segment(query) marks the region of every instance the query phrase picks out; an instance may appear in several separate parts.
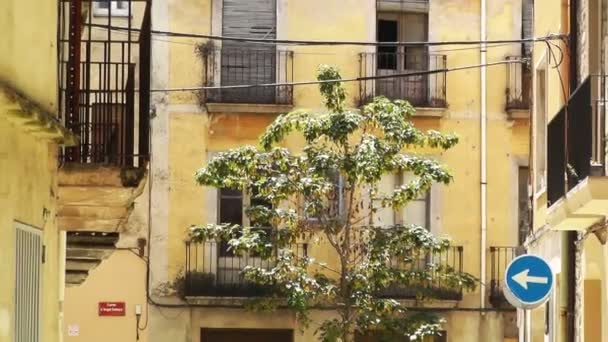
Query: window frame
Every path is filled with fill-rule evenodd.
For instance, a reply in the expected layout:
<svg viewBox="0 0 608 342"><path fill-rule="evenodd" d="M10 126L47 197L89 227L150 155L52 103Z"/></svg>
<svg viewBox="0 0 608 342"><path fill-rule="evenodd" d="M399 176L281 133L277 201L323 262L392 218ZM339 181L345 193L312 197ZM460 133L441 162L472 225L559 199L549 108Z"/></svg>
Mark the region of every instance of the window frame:
<svg viewBox="0 0 608 342"><path fill-rule="evenodd" d="M405 211L409 205L415 202L423 202L425 207L424 219L425 223L424 228L432 232L432 198L434 197L432 194L434 186L432 186L427 192L416 199L409 201L408 204L398 209L384 208L385 209L392 209L392 224L395 225L411 224L405 217ZM382 177L393 177L392 183L394 188L405 184L410 173L411 172L398 172L391 175L389 174ZM380 198L371 198L372 202L377 202Z"/></svg>
<svg viewBox="0 0 608 342"><path fill-rule="evenodd" d="M534 72L534 103L532 124L533 144L533 167L531 176L533 180L533 191L535 200L541 197L547 190L547 170L548 166L547 155L548 121L548 98L547 94L548 84L548 79L547 56L545 52L535 67ZM538 156L539 146L538 148L539 141L538 137L539 133L538 129L539 125L539 115L538 110L540 105L542 105L544 116L542 122L544 125L544 130L542 146L543 154L543 164L544 168L542 178L539 177L539 160ZM544 94L542 98L542 104L539 103L539 74L543 75Z"/></svg>
<svg viewBox="0 0 608 342"><path fill-rule="evenodd" d="M421 50L417 52L408 52L408 47L402 46L388 46L395 49L395 54L396 56L394 60L395 68L380 68L380 63L377 62L376 69L387 70L393 70L401 72L411 70L429 70L429 64L430 53L427 47L422 48L416 47L409 47L410 50ZM405 37L408 24L406 19L407 15L419 15L424 16L424 25L423 30L425 38L422 40L427 40L429 33L429 20L428 13L417 13L407 12L403 13L387 12L381 11L383 12L377 12L376 25L376 38L379 38L380 21L394 21L397 25L397 41L403 41L407 40ZM407 57L417 53L419 53L425 66L420 67L420 66L412 68L408 67L410 61ZM383 53L378 46L376 50L377 53ZM390 54L392 52L386 52Z"/></svg>
<svg viewBox="0 0 608 342"><path fill-rule="evenodd" d="M99 5L103 2L93 2L93 15L97 17L107 17L111 15L113 17L130 17L130 8L131 3L129 1L119 0L108 0L109 8L104 8ZM123 3L125 6L125 8L119 8L117 3Z"/></svg>
<svg viewBox="0 0 608 342"><path fill-rule="evenodd" d="M427 192L416 199L409 201L407 205L402 208L395 213L395 223L402 224L408 224L407 218L405 218L405 211L410 204L414 202L424 202L425 208L425 227L427 231L431 231L431 194L433 186L427 191ZM414 174L410 172L405 172L397 174L398 180L398 185L404 185L408 180L408 176L412 176Z"/></svg>
<svg viewBox="0 0 608 342"><path fill-rule="evenodd" d="M216 207L216 220L217 224L224 224L222 223L234 224L229 222L221 222L222 198L240 198L241 202L241 228L247 227L253 230L254 229L264 230L268 231L270 227L266 227L262 226L258 227L253 227L251 220L246 213L246 208L250 206L252 202L253 196L249 191L241 190L241 196L222 196L222 190L228 190L237 191L233 189L227 189L218 188L216 191L216 198L217 202ZM236 257L232 252L227 250L227 242L223 241L217 241L218 255L220 257Z"/></svg>

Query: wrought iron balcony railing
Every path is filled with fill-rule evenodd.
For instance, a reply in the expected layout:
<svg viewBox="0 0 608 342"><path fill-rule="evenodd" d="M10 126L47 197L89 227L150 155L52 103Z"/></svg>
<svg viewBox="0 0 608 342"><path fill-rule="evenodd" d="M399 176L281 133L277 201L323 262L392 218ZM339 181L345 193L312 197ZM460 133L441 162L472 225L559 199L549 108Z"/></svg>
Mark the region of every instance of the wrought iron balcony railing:
<svg viewBox="0 0 608 342"><path fill-rule="evenodd" d="M409 101L412 105L422 107L435 107L442 108L447 106L446 97L446 72L425 74L424 71L444 69L446 65L446 55L419 53L379 53L361 53L360 58L360 77L379 76L388 76L398 74L414 74L410 76L401 76L389 78L366 80L360 82L360 100L363 105L373 97L384 96L392 100L401 99Z"/></svg>
<svg viewBox="0 0 608 342"><path fill-rule="evenodd" d="M404 299L414 299L420 295L447 300L461 300L463 289L460 287L454 287L442 280L442 278L437 276L431 276L431 278L421 282L417 281L406 285L398 285L390 286L381 292L379 296L387 298ZM448 269L457 272L463 272L463 246L452 246L445 250L440 252L428 252L413 256L414 261L406 263L396 261L391 263L390 267L412 271L428 269L430 265L434 265L444 269Z"/></svg>
<svg viewBox="0 0 608 342"><path fill-rule="evenodd" d="M273 48L225 48L215 48L201 49L201 56L203 60L203 76L204 84L208 86L241 86L290 82L293 81L293 52L277 50ZM240 88L207 90L202 93L203 101L207 103L237 103L260 104L282 104L289 105L293 104L293 86L257 86Z"/></svg>
<svg viewBox="0 0 608 342"><path fill-rule="evenodd" d="M186 247L185 274L183 288L183 294L188 297L261 297L269 295L276 290L269 286L262 285L246 280L243 274L245 267L251 266L269 270L275 266L276 258L276 253L269 258L263 258L256 254L235 255L228 250L225 243L213 241L206 241L201 243L187 242ZM405 286L392 286L379 293L379 297L402 299L408 299L415 298L421 294L440 299L459 300L462 296L462 288L452 286L442 281L440 277L432 277L424 281L413 282ZM420 254L415 261L405 264L396 262L391 266L413 271L426 269L432 264L458 272L463 272L463 247L455 246L441 252ZM299 257L309 256L309 245L305 243L300 243L289 246L293 253Z"/></svg>
<svg viewBox="0 0 608 342"><path fill-rule="evenodd" d="M127 0L122 2L129 16L116 17L111 13L113 6L109 6L105 16L99 17L93 14L101 3L95 0L59 0L59 108L66 126L81 138L78 146L68 147L61 151L62 162L87 164L98 163L125 166L141 166L148 156L150 87L150 7L147 0ZM124 31L116 33L112 26L126 27Z"/></svg>
<svg viewBox="0 0 608 342"><path fill-rule="evenodd" d="M505 272L507 266L518 254L518 247L491 246L490 249L490 290L489 299L491 304L495 307L502 307L509 305L504 296L503 287Z"/></svg>
<svg viewBox="0 0 608 342"><path fill-rule="evenodd" d="M246 255L235 255L229 251L223 242L208 241L200 243L187 242L186 247L186 269L184 283L184 295L194 297L198 296L207 297L262 297L268 295L273 291L272 287L260 285L249 281L241 274L247 265L264 269L270 269L275 266L276 256L265 258L252 254ZM308 253L308 245L304 243L291 245L291 249L296 256L305 257Z"/></svg>
<svg viewBox="0 0 608 342"><path fill-rule="evenodd" d="M506 106L506 110L523 109L529 109L530 105L532 84L532 75L529 65L522 63L511 63L507 65L507 77ZM518 60L523 57L512 57L507 57L508 60Z"/></svg>

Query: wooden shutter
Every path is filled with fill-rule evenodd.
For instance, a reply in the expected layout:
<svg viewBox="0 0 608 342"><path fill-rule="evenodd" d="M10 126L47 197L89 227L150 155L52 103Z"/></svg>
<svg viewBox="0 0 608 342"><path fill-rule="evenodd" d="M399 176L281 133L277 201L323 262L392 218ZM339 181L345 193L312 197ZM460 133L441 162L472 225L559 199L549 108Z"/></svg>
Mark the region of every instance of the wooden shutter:
<svg viewBox="0 0 608 342"><path fill-rule="evenodd" d="M276 49L274 45L224 41L222 51L221 85L230 85L272 83L276 81ZM223 4L222 35L229 37L264 39L276 39L276 0L224 0ZM265 103L274 101L275 89L271 87L243 89L230 90L222 93L223 100L229 102L236 102Z"/></svg>
<svg viewBox="0 0 608 342"><path fill-rule="evenodd" d="M16 223L15 238L15 310L14 321L15 327L14 342L36 342L40 341L40 312L41 294L40 290L41 278L41 269L43 248L41 231L20 223Z"/></svg>
<svg viewBox="0 0 608 342"><path fill-rule="evenodd" d="M534 0L522 0L522 38L526 39L527 38L533 38L533 18ZM523 56L531 56L533 44L531 43L523 43Z"/></svg>
<svg viewBox="0 0 608 342"><path fill-rule="evenodd" d="M223 5L223 12L222 35L230 37L235 37L265 39L276 39L276 0L224 0ZM239 46L243 43L232 43L227 42L223 43L234 44Z"/></svg>

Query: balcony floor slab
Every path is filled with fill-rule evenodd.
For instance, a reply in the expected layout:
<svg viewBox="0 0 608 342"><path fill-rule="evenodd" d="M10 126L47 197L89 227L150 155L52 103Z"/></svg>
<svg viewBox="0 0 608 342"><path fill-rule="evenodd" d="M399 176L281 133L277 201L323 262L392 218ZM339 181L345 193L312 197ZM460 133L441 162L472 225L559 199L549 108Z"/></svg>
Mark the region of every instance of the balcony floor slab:
<svg viewBox="0 0 608 342"><path fill-rule="evenodd" d="M562 198L550 207L547 213L547 223L555 230L585 230L596 224L606 220L608 213L608 177L601 177L591 176L582 181Z"/></svg>

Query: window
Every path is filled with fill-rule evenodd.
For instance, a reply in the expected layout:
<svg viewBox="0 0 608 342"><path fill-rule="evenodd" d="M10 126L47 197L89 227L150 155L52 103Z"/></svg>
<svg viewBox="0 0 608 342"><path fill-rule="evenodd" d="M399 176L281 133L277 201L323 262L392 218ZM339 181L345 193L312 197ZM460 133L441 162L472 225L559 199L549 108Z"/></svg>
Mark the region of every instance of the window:
<svg viewBox="0 0 608 342"><path fill-rule="evenodd" d="M15 238L15 294L14 318L15 330L15 341L21 341L36 342L40 341L40 315L41 293L40 289L42 272L41 271L43 253L42 236L41 231L20 223L16 223Z"/></svg>
<svg viewBox="0 0 608 342"><path fill-rule="evenodd" d="M535 171L535 192L540 192L545 189L547 184L546 179L546 167L547 163L546 158L546 135L547 130L546 105L546 69L537 69L536 74L536 87L535 102L534 125L535 137L534 141L535 147L534 151Z"/></svg>
<svg viewBox="0 0 608 342"><path fill-rule="evenodd" d="M378 13L377 32L377 42L415 41L425 41L427 37L427 18L426 14L412 13ZM427 51L425 47L379 46L377 52L378 52L377 65L377 69L400 70L424 70L428 69Z"/></svg>
<svg viewBox="0 0 608 342"><path fill-rule="evenodd" d="M112 1L106 0L102 1L94 2L94 15L99 16L106 16L110 15L115 16L129 16L129 1Z"/></svg>
<svg viewBox="0 0 608 342"><path fill-rule="evenodd" d="M518 172L518 239L519 245L523 245L524 242L528 234L530 227L530 219L529 196L528 183L529 185L529 168L524 166L520 166Z"/></svg>
<svg viewBox="0 0 608 342"><path fill-rule="evenodd" d="M249 196L244 196L242 191L230 189L220 189L218 192L219 202L218 219L220 224L226 223L233 225L259 227L267 228L269 226L263 222L251 222L245 213L244 209L246 205L256 206L259 205L270 207L270 203L262 199L256 198L255 194L256 192ZM233 256L232 252L228 250L228 246L226 242L221 242L219 252L221 256Z"/></svg>
<svg viewBox="0 0 608 342"><path fill-rule="evenodd" d="M428 230L430 230L430 191L421 195L417 199L410 201L406 207L402 209L401 214L397 221L398 223L415 224L424 227ZM407 184L416 177L411 173L407 173L402 176L401 184Z"/></svg>
<svg viewBox="0 0 608 342"><path fill-rule="evenodd" d="M226 223L233 225L243 225L243 194L240 190L224 189L219 189L219 210L218 215L219 223L222 224ZM220 256L232 256L233 254L228 248L228 244L224 241L220 243L219 251Z"/></svg>
<svg viewBox="0 0 608 342"><path fill-rule="evenodd" d="M233 85L271 83L277 81L277 50L274 45L250 44L239 42L223 41L222 45L221 60L221 85ZM222 36L263 39L276 39L276 17L277 9L276 0L223 0L222 7ZM245 89L225 89L220 92L216 101L225 102L260 103L274 103L276 99L276 87L258 87ZM279 63L279 73L283 71Z"/></svg>
<svg viewBox="0 0 608 342"><path fill-rule="evenodd" d="M380 204L379 200L375 200L376 208L379 208L374 217L374 224L380 226L384 226L396 224L417 224L430 230L430 216L431 212L430 208L431 198L430 191L425 194L420 195L420 197L409 202L407 206L395 212L392 208L380 208ZM379 192L382 194L390 194L396 187L411 181L415 176L410 173L398 174L383 177L379 185Z"/></svg>
<svg viewBox="0 0 608 342"><path fill-rule="evenodd" d="M379 46L376 53L375 64L375 71L378 76L382 76L415 71L421 71L443 67L435 64L441 63L438 55L429 56L427 47L419 46L415 47L393 46ZM382 42L411 41L425 41L427 37L427 15L422 13L409 13L379 12L377 26L377 41ZM429 80L436 79L425 75L380 79L374 82L376 95L383 95L390 99L405 99L414 105L428 104L435 95L431 95Z"/></svg>
<svg viewBox="0 0 608 342"><path fill-rule="evenodd" d="M346 194L344 188L344 178L337 170L327 171L327 176L328 180L334 182L333 190L327 197L327 201L324 203L326 207L322 213L317 214L312 214L306 211L304 214L306 218L309 222L317 222L321 214L325 217L325 216L330 219L339 219L345 212L345 198ZM304 207L308 206L304 198L303 205Z"/></svg>

